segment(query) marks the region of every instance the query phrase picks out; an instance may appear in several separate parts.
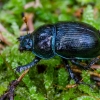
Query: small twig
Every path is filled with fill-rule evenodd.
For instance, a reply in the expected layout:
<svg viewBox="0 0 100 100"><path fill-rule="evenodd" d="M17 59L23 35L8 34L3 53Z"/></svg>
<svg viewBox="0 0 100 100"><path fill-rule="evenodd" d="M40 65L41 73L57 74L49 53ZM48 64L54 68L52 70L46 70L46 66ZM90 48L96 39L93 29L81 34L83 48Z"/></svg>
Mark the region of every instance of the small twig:
<svg viewBox="0 0 100 100"><path fill-rule="evenodd" d="M91 76L99 77L100 79L100 74L95 72L88 71ZM76 69L72 68L73 72L75 72L81 74L83 72L81 70L74 68Z"/></svg>
<svg viewBox="0 0 100 100"><path fill-rule="evenodd" d="M16 80L20 82L27 73L28 73L29 69L28 69L26 70L22 73L22 75Z"/></svg>
<svg viewBox="0 0 100 100"><path fill-rule="evenodd" d="M25 22L27 29L27 35L29 30L28 24L27 21L28 23L28 17L26 17L24 13L22 13L23 21Z"/></svg>
<svg viewBox="0 0 100 100"><path fill-rule="evenodd" d="M73 88L79 85L77 84L70 84L65 86L67 87L65 88Z"/></svg>
<svg viewBox="0 0 100 100"><path fill-rule="evenodd" d="M31 13L22 13L22 17L23 17L24 24L22 25L20 31L21 29L20 34L21 35L25 35L27 30L27 33L32 33L34 30L33 19L34 15Z"/></svg>
<svg viewBox="0 0 100 100"><path fill-rule="evenodd" d="M100 88L100 74L95 72L89 71L88 71L92 79L96 81L96 83ZM74 68L72 68L73 72L81 74L83 72L81 70Z"/></svg>
<svg viewBox="0 0 100 100"><path fill-rule="evenodd" d="M10 84L7 91L5 91L7 92L3 94L0 98L0 100L4 100L9 99L10 100L14 100L14 91L17 86L19 83L27 73L29 70L28 68L27 70L25 70L22 74L17 80L13 80Z"/></svg>

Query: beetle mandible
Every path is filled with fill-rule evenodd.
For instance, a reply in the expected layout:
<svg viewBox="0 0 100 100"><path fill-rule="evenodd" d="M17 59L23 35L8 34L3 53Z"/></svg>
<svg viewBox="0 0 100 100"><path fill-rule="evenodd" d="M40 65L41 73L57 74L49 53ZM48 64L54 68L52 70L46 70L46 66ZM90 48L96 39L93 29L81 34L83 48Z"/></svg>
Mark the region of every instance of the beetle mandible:
<svg viewBox="0 0 100 100"><path fill-rule="evenodd" d="M30 63L26 65L17 67L16 71L20 72L23 70L25 70L33 66L37 63L42 59L48 59L53 57L56 55L57 55L64 59L63 60L65 64L65 67L68 71L72 79L74 79L76 83L79 83L78 77L77 79L74 73L73 73L67 60L69 60L74 64L81 66L76 60L81 59L88 59L95 58L89 63L86 68L88 69L89 68L100 59L96 56L100 55L100 35L99 30L98 30L92 26L88 24L81 22L59 22L55 24L52 24L44 25L40 27L31 34L23 35L25 36L20 36L18 39L20 42L19 50L22 51L29 51L33 52L36 56L34 60Z"/></svg>

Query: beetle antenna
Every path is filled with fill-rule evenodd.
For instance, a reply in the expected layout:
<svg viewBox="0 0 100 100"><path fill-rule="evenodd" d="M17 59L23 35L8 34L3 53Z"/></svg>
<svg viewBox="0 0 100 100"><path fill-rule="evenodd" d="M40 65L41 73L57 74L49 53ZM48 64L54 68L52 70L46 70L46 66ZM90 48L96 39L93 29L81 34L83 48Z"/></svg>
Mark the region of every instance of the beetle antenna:
<svg viewBox="0 0 100 100"><path fill-rule="evenodd" d="M27 29L27 33L28 35L28 30L29 30L27 22L28 22L28 19L22 11L22 17L26 25Z"/></svg>

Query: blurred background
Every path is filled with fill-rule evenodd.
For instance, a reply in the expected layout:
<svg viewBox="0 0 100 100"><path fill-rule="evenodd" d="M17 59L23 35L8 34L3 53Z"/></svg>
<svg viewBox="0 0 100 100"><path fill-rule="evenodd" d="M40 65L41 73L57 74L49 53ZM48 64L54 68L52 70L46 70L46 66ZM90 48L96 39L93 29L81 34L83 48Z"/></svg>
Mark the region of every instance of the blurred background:
<svg viewBox="0 0 100 100"><path fill-rule="evenodd" d="M18 50L19 43L18 42L17 37L27 34L26 28L26 24L24 22L22 17L22 13L24 12L28 22L27 23L29 28L29 32L31 33L40 26L44 24L52 24L61 21L78 21L87 23L91 25L97 29L100 30L100 0L0 0L0 96L2 95L7 88L9 84L12 80L17 79L20 75L14 71L15 68L20 65L24 65L32 61L35 55L29 52L20 53ZM74 81L69 79L69 77L68 73L64 68L62 64L62 61L60 57L57 56L49 60L41 60L36 66L36 67L31 68L31 69L27 75L25 76L16 89L15 93L14 100L100 100L100 70L100 66L98 66L98 68L94 66L95 70L91 72L87 71L81 70L81 76L83 80L89 84L95 85L96 89L91 89L91 88L85 85L80 85L73 88L71 87L69 88L65 86L69 85L74 84ZM83 60L81 61L85 64L87 63ZM91 77L95 74L95 78ZM92 75L89 73L93 73Z"/></svg>

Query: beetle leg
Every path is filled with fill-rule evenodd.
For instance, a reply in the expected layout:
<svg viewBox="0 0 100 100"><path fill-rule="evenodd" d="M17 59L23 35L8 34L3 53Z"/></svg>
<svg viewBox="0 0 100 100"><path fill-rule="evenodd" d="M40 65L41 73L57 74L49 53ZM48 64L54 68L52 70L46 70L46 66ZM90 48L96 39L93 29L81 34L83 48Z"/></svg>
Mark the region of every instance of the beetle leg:
<svg viewBox="0 0 100 100"><path fill-rule="evenodd" d="M75 75L71 69L68 63L65 67L68 71L71 78L77 83L79 83L79 80Z"/></svg>
<svg viewBox="0 0 100 100"><path fill-rule="evenodd" d="M65 63L65 67L68 71L71 78L78 84L79 82L79 80L75 75L71 69L70 65L69 65L67 60L63 59L64 63Z"/></svg>
<svg viewBox="0 0 100 100"><path fill-rule="evenodd" d="M72 61L70 62L77 66L86 70L90 69L92 65L93 65L99 61L100 61L100 56L97 57L93 59L92 60L89 64L85 65L85 66L76 61L76 59L69 60Z"/></svg>
<svg viewBox="0 0 100 100"><path fill-rule="evenodd" d="M93 65L99 61L100 61L100 56L99 56L95 58L90 62L90 63L85 66L80 64L79 62L75 61L76 59L69 60L74 64L77 65L77 66L86 70L90 69L92 65Z"/></svg>
<svg viewBox="0 0 100 100"><path fill-rule="evenodd" d="M80 63L76 61L78 59L72 59L70 60L72 64L73 63L74 65L78 65L77 66L86 70L90 69L92 65L93 65L99 61L100 61L100 56L99 56L95 58L90 62L90 63L85 66L80 64Z"/></svg>
<svg viewBox="0 0 100 100"><path fill-rule="evenodd" d="M91 66L98 62L99 60L100 62L100 56L99 56L95 58L86 66L86 70L87 69L91 68Z"/></svg>
<svg viewBox="0 0 100 100"><path fill-rule="evenodd" d="M39 62L41 58L37 57L35 57L35 59L31 62L28 64L22 66L18 66L16 69L16 72L19 72L24 71L30 68L35 65Z"/></svg>
<svg viewBox="0 0 100 100"><path fill-rule="evenodd" d="M83 64L82 66L79 62L75 61L75 59L69 60L72 61L70 62L77 66L84 69L85 68Z"/></svg>
<svg viewBox="0 0 100 100"><path fill-rule="evenodd" d="M66 64L65 67L68 71L70 76L76 83L77 84L83 84L88 86L92 88L93 88L93 86L84 82L80 81L76 76L71 69L70 65L69 65L67 60L63 59L64 63Z"/></svg>

